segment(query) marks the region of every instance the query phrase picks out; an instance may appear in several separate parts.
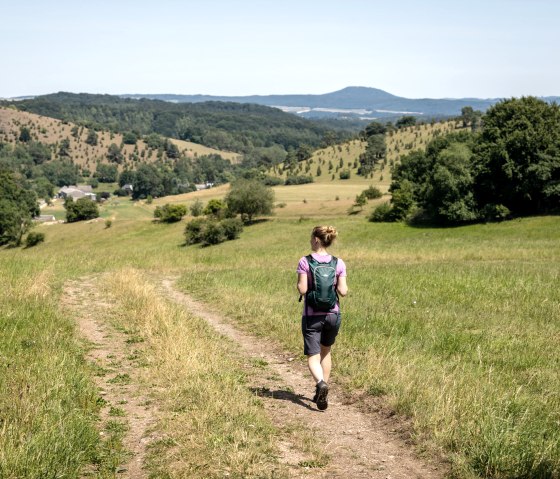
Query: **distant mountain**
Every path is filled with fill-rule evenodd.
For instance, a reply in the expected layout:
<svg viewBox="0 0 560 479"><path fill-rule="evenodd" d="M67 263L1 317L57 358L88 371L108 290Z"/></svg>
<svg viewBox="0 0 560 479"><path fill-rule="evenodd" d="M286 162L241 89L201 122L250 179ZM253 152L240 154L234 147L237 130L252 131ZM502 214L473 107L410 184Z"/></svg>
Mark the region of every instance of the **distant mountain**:
<svg viewBox="0 0 560 479"><path fill-rule="evenodd" d="M371 119L375 118L386 119L407 115L431 118L447 117L460 115L463 107L470 106L474 109L484 111L500 100L499 98L487 99L468 98L454 99L410 99L393 95L380 89L364 87L348 87L335 92L318 95L305 94L289 95L278 95L226 96L165 94L129 94L120 96L127 98L142 98L162 100L177 103L193 103L213 101L244 103L251 103L277 107L285 111L305 117L339 117ZM559 101L560 97L545 97L544 101Z"/></svg>

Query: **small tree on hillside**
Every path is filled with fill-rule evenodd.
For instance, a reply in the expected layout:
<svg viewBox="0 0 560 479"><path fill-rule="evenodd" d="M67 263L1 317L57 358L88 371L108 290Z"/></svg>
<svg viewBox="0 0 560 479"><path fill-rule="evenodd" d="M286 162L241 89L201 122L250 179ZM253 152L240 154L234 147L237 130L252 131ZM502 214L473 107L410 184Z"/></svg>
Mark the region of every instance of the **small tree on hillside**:
<svg viewBox="0 0 560 479"><path fill-rule="evenodd" d="M93 219L99 217L99 210L96 203L88 198L80 198L74 202L72 198L67 198L64 204L66 211L66 219L68 223L77 221Z"/></svg>
<svg viewBox="0 0 560 479"><path fill-rule="evenodd" d="M232 185L231 189L226 196L225 200L231 213L236 214L240 214L244 222L251 222L254 216L268 214L272 212L274 200L274 193L272 189L257 181L238 181Z"/></svg>
<svg viewBox="0 0 560 479"><path fill-rule="evenodd" d="M92 146L96 146L98 143L98 135L95 130L91 129L89 129L87 137L85 141L88 144Z"/></svg>

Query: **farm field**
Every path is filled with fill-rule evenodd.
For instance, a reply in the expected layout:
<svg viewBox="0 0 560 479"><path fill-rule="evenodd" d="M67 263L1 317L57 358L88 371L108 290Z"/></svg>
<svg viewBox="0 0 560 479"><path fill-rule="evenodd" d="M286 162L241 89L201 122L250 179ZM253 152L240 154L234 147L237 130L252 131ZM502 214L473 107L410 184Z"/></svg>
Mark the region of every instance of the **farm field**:
<svg viewBox="0 0 560 479"><path fill-rule="evenodd" d="M309 233L314 224L329 223L340 229L339 243L331 251L347 261L350 296L343 301L343 329L334 351L334 378L352 401L370 401L410 419L408 430L417 451L448 458L452 477L553 478L560 468L559 397L560 294L557 287L560 225L558 217L528 218L509 222L444 229L368 223L362 216L334 215L314 208L312 219L295 211L308 191L279 187L276 200L294 204L292 212L246 228L240 239L209 248L183 247L184 222L166 226L151 222L152 208L173 198L161 198L150 205L123 203L103 206L102 216L114 218L110 228L99 222L39 226L47 241L32 249L0 249L2 330L8 332L0 340L1 367L14 373L0 375L0 406L6 417L0 438L0 476L10 467L24 477L33 477L47 458L56 470L76 471L89 462L102 460L110 470L106 443L100 443L94 427L101 403L91 380L95 373L82 360L84 349L77 340L73 318L59 304L68 281L104 274L103 295L115 298L114 320L126 330L141 332L146 350L145 381L167 368L170 377L180 378L182 369L154 359L153 351L162 351L158 331L187 320L157 292L158 276L180 276L178 287L207 304L214 305L235 324L264 338L275 338L288 353L302 362L299 326L300 305L295 292L295 267L300 256L307 253ZM196 476L206 467L204 450L191 455L179 428L190 428L190 416L162 400L171 384L159 381L163 419L156 428L173 440L159 445L158 465L150 458L152 471L166 471L178 464L170 444L186 444L181 464L191 461L191 477L222 477L226 469L235 477L265 477L264 470L287 475L274 452L287 431L276 430L262 409L241 386L233 415L212 427L207 422L194 431L220 461L206 476ZM223 351L232 368L217 376L201 366L185 387L194 395L202 377L218 377L227 382L246 375L234 346ZM207 367L213 354L214 335L198 321L189 345L200 344L196 354ZM332 192L315 183L316 197L328 202ZM227 430L228 421L243 427L246 440ZM207 198L219 192L213 189L190 194ZM25 443L20 439L32 430L34 441ZM328 469L328 458L312 459ZM175 329L167 339L181 341ZM151 323L142 325L148 310ZM172 416L180 422L173 428Z"/></svg>

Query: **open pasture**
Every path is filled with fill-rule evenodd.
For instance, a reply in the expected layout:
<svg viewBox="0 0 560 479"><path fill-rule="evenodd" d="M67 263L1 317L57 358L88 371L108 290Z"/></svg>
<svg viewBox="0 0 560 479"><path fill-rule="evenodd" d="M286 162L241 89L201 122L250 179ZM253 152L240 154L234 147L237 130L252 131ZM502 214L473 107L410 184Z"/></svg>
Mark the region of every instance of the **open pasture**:
<svg viewBox="0 0 560 479"><path fill-rule="evenodd" d="M38 374L4 376L0 399L11 425L22 432L34 426L39 441L28 454L39 454L42 437L58 443L71 456L75 447L92 448L95 437L85 411L95 411L95 398L87 378L90 373L80 365L59 377L54 374L79 360L80 351L67 345L75 342L71 318L61 316L57 304L64 280L130 266L144 272L147 279L162 274L181 274L180 287L211 304L219 304L222 312L260 336L278 339L291 354L301 355L299 324L300 306L295 289L295 267L300 256L307 253L310 229L316 224L332 223L340 230L340 239L332 251L348 264L350 295L343 302L343 329L334 351L336 380L353 396L377 397L384 406L411 418L412 436L421 449L448 457L456 477L554 478L560 466L559 398L560 338L559 247L560 223L557 217L530 218L502 223L445 229L413 228L400 224L373 224L356 217L277 218L246 228L240 239L209 248L183 247L184 222L168 225L117 217L109 229L101 222L38 226L48 236L45 243L31 249L0 250L2 277L1 306L5 312L0 352L3 358L13 358L16 371L26 362ZM17 404L19 418L43 417L40 423L16 421L11 414L14 396L27 384L36 384ZM20 454L15 435L3 435L3 456ZM57 378L57 396L45 396L41 391ZM69 430L52 428L62 416ZM34 332L39 321L43 326L40 333ZM74 394L76 380L83 386Z"/></svg>

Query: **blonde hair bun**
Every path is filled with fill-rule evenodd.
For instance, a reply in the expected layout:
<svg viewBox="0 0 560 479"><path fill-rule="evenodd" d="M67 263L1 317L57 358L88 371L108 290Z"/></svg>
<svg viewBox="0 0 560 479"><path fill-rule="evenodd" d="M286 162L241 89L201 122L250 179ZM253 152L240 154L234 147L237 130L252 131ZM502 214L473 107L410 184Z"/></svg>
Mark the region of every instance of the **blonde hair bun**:
<svg viewBox="0 0 560 479"><path fill-rule="evenodd" d="M335 227L330 225L328 226L317 226L312 230L312 235L320 240L323 247L329 247L337 237L338 233Z"/></svg>

